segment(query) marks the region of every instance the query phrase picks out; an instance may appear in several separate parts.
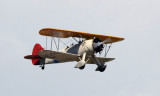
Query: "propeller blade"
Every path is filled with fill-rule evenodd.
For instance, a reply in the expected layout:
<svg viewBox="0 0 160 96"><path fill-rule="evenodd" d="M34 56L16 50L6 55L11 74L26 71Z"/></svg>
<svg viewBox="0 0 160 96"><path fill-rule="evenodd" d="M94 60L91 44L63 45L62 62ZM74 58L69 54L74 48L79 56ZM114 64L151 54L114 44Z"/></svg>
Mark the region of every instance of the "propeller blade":
<svg viewBox="0 0 160 96"><path fill-rule="evenodd" d="M112 42L111 38L108 38L106 39L102 42L103 44Z"/></svg>
<svg viewBox="0 0 160 96"><path fill-rule="evenodd" d="M103 44L112 42L111 38L108 38L106 39L102 42L99 44L99 46Z"/></svg>

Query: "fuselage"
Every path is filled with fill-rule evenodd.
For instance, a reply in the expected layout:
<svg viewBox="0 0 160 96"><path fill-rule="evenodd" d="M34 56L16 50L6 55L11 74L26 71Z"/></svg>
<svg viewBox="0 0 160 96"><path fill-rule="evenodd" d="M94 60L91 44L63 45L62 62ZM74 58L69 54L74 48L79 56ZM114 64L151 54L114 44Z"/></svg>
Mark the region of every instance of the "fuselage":
<svg viewBox="0 0 160 96"><path fill-rule="evenodd" d="M85 40L81 42L79 42L79 43L74 45L73 43L70 47L68 46L60 50L60 52L68 53L77 54L80 56L84 54L82 53L87 53L85 54L90 55L94 54L93 43L93 39L88 39L90 40Z"/></svg>

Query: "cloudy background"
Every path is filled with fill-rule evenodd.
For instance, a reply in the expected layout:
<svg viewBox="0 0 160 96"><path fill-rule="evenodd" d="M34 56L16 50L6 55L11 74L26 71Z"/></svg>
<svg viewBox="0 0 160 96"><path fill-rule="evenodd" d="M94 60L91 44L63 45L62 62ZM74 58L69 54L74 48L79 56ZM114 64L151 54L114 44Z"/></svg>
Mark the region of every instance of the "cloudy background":
<svg viewBox="0 0 160 96"><path fill-rule="evenodd" d="M3 96L74 96L144 96L160 96L160 49L160 1L158 0L0 0L0 49L0 95ZM31 61L23 59L23 57L32 53L32 49L35 43L39 43L45 48L45 37L39 35L39 30L43 28L55 28L78 31L123 37L125 37L124 41L113 44L113 45L108 55L110 57L115 57L116 61L109 62L106 71L102 73L94 71L97 67L94 65L87 65L83 71L74 68L75 62L59 64L60 65L47 65L46 70L42 71L38 66L33 66Z"/></svg>

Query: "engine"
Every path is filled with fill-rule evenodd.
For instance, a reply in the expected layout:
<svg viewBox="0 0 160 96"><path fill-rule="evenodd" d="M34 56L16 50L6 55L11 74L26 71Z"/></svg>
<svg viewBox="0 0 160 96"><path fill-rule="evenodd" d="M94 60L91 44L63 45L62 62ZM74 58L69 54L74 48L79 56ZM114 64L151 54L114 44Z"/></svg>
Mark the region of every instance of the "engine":
<svg viewBox="0 0 160 96"><path fill-rule="evenodd" d="M104 45L100 39L98 38L94 38L93 43L93 48L97 54L98 51L99 53L103 50L104 46Z"/></svg>

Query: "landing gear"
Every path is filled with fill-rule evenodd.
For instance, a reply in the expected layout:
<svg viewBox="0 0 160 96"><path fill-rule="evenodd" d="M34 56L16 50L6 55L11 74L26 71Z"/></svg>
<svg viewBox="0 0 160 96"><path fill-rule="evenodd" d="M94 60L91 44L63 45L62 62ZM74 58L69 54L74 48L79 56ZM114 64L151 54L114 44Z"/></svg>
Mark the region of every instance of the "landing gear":
<svg viewBox="0 0 160 96"><path fill-rule="evenodd" d="M105 71L107 65L103 65L105 64L101 62L94 56L96 55L92 55L92 59L96 62L97 66L98 66L95 71L100 71L101 72Z"/></svg>
<svg viewBox="0 0 160 96"><path fill-rule="evenodd" d="M105 67L100 67L99 70L101 72L105 71L106 67L106 65L103 66Z"/></svg>
<svg viewBox="0 0 160 96"><path fill-rule="evenodd" d="M75 68L83 69L84 69L83 66L84 67L86 63L85 59L86 57L86 53L83 53L82 58L78 63L77 61L77 65L76 63ZM82 67L82 68L81 68L81 67Z"/></svg>
<svg viewBox="0 0 160 96"><path fill-rule="evenodd" d="M42 64L41 69L44 70L45 68L44 64L43 66Z"/></svg>
<svg viewBox="0 0 160 96"><path fill-rule="evenodd" d="M45 58L42 58L38 61L40 61L40 66L43 71L45 68Z"/></svg>
<svg viewBox="0 0 160 96"><path fill-rule="evenodd" d="M85 67L85 65L79 68L79 69L83 70Z"/></svg>
<svg viewBox="0 0 160 96"><path fill-rule="evenodd" d="M46 69L45 68L45 64L42 64L38 67L41 67L42 70Z"/></svg>
<svg viewBox="0 0 160 96"><path fill-rule="evenodd" d="M100 71L101 72L105 71L105 70L107 66L108 65L102 65L104 66L96 67L98 68L94 71Z"/></svg>

